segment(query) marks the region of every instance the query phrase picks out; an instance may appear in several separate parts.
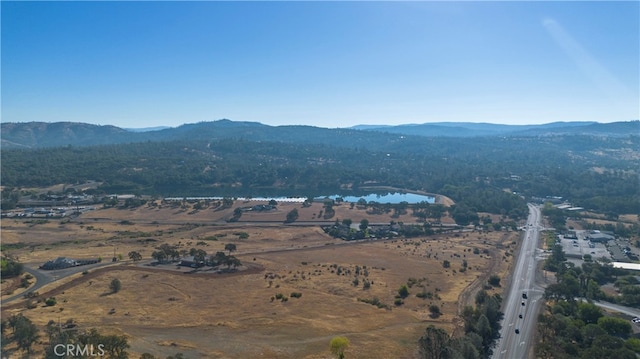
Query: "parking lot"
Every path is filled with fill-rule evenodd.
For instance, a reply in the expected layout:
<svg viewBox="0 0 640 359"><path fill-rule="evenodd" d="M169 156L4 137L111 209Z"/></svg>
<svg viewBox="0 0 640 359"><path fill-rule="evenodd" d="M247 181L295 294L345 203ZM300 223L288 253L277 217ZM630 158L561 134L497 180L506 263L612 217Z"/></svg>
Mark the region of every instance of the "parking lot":
<svg viewBox="0 0 640 359"><path fill-rule="evenodd" d="M571 261L576 261L577 265L582 263L575 260L581 260L585 254L591 255L595 260L604 257L611 260L611 256L606 247L603 243L593 243L585 239L587 235L587 231L576 231L576 238L565 238L561 236L561 243L566 256Z"/></svg>

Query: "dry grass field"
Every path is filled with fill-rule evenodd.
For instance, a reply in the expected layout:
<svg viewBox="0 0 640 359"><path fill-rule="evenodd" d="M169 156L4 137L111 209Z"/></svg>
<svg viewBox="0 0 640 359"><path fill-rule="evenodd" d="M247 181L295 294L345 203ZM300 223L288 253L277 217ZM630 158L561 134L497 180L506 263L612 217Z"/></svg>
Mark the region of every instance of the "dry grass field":
<svg viewBox="0 0 640 359"><path fill-rule="evenodd" d="M468 232L443 234L419 238L347 242L329 237L316 225L283 225L282 221L291 209L298 208L300 215L297 222L326 221L319 217L321 203L303 209L299 203L283 203L273 212L243 214L238 224L223 222L233 214L232 209L220 210L209 208L197 211L190 207L142 207L134 210L97 209L72 220L33 221L6 219L2 221L2 244L10 245L10 253L34 267L59 256L110 259L115 251L125 257L115 265L64 278L39 289L41 297L56 296L57 304L51 308L41 305L27 310L23 300L3 304L2 317L21 312L43 329L48 321L73 319L81 329L95 328L106 334L124 334L129 338L131 358L147 352L163 357L180 352L191 358L330 358L329 341L335 335L346 336L352 342L346 352L346 358L412 358L417 341L430 323L453 331L460 324L457 315L462 306L473 302L473 297L486 281L489 274L506 275L520 233L508 232ZM236 256L244 263L234 274L220 274L210 271L188 274L170 265L151 267L146 264L156 247L163 243L175 245L180 249L200 248L211 254L223 250L226 243L237 244ZM365 217L372 223L414 222L416 218L406 215L393 219L388 215L368 215L366 211L344 204L336 207L335 216L327 220L351 218L355 224ZM394 304L399 286L410 283L409 295L400 306ZM121 291L109 295L108 285L114 277L123 282ZM143 262L135 264L128 261L127 252L136 250L142 254ZM433 304L440 307L442 315L433 318L428 307ZM380 308L362 301L375 299L387 307ZM443 268L444 259L450 262L450 268ZM430 299L415 296L424 292ZM364 281L371 283L369 289L364 288ZM461 271L464 259L468 269ZM43 345L38 345L35 352L41 352ZM298 299L291 293L302 293ZM43 331L42 344L47 341Z"/></svg>

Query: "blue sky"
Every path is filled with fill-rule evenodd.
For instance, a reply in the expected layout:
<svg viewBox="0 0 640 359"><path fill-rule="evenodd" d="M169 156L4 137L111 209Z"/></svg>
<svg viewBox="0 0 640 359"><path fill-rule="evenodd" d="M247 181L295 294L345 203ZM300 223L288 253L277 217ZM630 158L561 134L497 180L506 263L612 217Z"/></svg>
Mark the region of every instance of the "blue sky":
<svg viewBox="0 0 640 359"><path fill-rule="evenodd" d="M640 48L639 2L189 2L1 2L2 122L69 121L128 127L170 126L226 118L239 121L255 121L273 125L298 124L326 127L346 127L358 124L394 124L450 121L531 124L559 121L589 121L608 122L634 120L640 118Z"/></svg>

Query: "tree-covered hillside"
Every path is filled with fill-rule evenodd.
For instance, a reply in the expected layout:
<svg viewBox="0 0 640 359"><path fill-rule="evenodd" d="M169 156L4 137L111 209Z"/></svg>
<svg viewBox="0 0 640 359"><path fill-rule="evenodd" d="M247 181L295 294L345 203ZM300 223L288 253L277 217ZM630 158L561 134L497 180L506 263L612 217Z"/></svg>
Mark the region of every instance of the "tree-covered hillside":
<svg viewBox="0 0 640 359"><path fill-rule="evenodd" d="M637 213L640 198L638 180L639 137L615 138L584 136L521 137L487 137L468 139L402 137L380 134L380 143L368 137L343 136L339 145L303 143L305 139L297 138L294 142L254 141L243 139L198 139L163 142L148 141L128 144L81 147L70 146L44 149L2 151L2 185L10 188L81 182L92 179L103 183L99 190L105 193L128 192L161 195L218 195L247 196L282 195L304 196L343 193L347 190L356 192L366 185L380 185L445 194L470 210L523 216L526 211L524 200L510 192L525 196L563 196L579 206L617 213Z"/></svg>

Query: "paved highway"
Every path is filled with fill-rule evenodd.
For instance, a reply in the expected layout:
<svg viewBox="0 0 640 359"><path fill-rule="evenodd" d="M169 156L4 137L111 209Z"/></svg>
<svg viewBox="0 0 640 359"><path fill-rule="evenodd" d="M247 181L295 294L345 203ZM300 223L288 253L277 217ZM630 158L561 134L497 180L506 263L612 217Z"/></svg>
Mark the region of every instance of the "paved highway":
<svg viewBox="0 0 640 359"><path fill-rule="evenodd" d="M516 359L527 358L529 350L532 346L536 328L537 314L539 310L543 293L543 289L535 285L536 267L536 249L539 237L539 231L543 228L540 223L541 219L540 209L532 204L528 204L529 214L522 244L513 272L509 293L506 297L506 302L503 307L504 317L502 324L501 336L494 350L493 359ZM523 293L527 295L527 299L523 299Z"/></svg>

